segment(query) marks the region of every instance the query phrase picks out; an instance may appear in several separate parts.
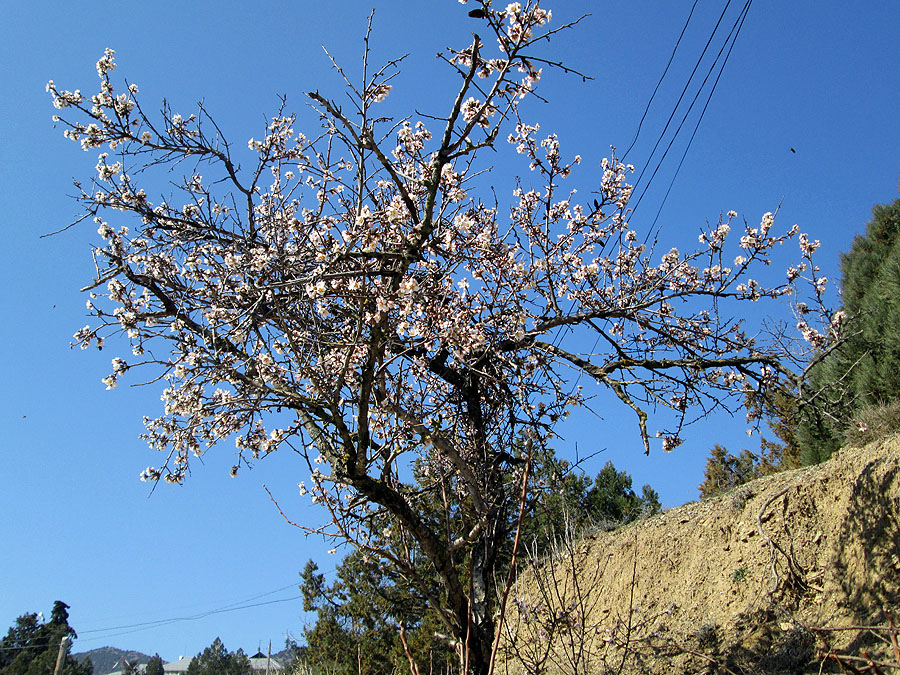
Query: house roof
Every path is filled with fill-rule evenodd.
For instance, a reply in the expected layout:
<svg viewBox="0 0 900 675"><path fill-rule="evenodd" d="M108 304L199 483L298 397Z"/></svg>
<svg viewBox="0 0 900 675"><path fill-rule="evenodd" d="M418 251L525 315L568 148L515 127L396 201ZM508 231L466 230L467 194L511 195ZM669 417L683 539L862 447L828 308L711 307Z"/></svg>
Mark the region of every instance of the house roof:
<svg viewBox="0 0 900 675"><path fill-rule="evenodd" d="M265 673L267 668L267 662L268 664L268 668L270 672L283 670L285 668L278 661L273 658L270 659L265 656L257 657L259 656L250 657L251 666L254 671L260 671Z"/></svg>
<svg viewBox="0 0 900 675"><path fill-rule="evenodd" d="M137 673L144 673L146 669L146 664L137 664ZM124 675L124 670L120 669L115 670L108 674L110 675Z"/></svg>
<svg viewBox="0 0 900 675"><path fill-rule="evenodd" d="M163 667L165 673L182 673L186 672L194 657L182 657L180 660L164 664Z"/></svg>

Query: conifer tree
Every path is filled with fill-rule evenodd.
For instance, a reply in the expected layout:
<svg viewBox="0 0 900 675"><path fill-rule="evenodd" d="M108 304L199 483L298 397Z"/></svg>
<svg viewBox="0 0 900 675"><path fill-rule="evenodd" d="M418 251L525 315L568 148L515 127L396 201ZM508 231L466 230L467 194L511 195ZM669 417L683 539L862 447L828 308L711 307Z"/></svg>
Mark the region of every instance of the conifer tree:
<svg viewBox="0 0 900 675"><path fill-rule="evenodd" d="M163 662L159 654L156 654L150 658L146 666L145 673L144 675L164 675Z"/></svg>
<svg viewBox="0 0 900 675"><path fill-rule="evenodd" d="M236 652L229 652L225 647L220 638L216 637L212 644L197 655L191 662L187 670L187 675L252 675L252 669L249 659L241 648Z"/></svg>
<svg viewBox="0 0 900 675"><path fill-rule="evenodd" d="M844 431L856 413L866 407L889 403L900 398L900 199L890 204L876 205L865 233L855 236L850 252L841 256L841 284L843 308L835 315L846 322L843 341L833 350L824 354L820 362L812 371L811 383L800 403L809 403L801 411L798 433L805 463L814 463L827 458L842 444Z"/></svg>
<svg viewBox="0 0 900 675"><path fill-rule="evenodd" d="M57 600L52 607L50 622L42 622L37 613L30 613L18 617L15 624L0 642L0 675L50 675L54 670L61 642L64 637L77 638L75 630L68 624L68 604ZM93 669L90 661L80 663L70 655L71 641L65 649L63 675L92 675Z"/></svg>

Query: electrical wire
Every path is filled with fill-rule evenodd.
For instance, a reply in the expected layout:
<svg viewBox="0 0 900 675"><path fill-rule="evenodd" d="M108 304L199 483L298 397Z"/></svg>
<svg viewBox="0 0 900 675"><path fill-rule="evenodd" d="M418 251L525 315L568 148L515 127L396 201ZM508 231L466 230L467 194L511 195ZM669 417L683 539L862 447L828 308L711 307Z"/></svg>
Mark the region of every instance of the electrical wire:
<svg viewBox="0 0 900 675"><path fill-rule="evenodd" d="M631 212L632 217L655 177L661 165L675 141L725 51L725 57L722 61L710 91L658 211L644 241L646 243L654 229L677 176L694 139L722 75L725 67L746 19L752 0L747 0L720 49L664 152ZM730 7L731 0L728 0L725 5L671 113L650 154L651 159L657 151L691 84ZM622 160L633 149L652 103L669 69L684 35L689 25L698 1L695 0L666 66L646 106L633 139L623 155ZM579 373L571 390L570 396L578 386L582 373ZM646 170L646 165L635 184L636 190ZM595 349L600 339L598 335L591 352Z"/></svg>
<svg viewBox="0 0 900 675"><path fill-rule="evenodd" d="M741 31L752 1L747 0L736 23L737 30L732 29L733 38L730 34L730 44L720 67L718 73L689 140L686 146L655 217L648 231L648 236L645 240L645 244L654 230L680 170L699 128L728 60Z"/></svg>
<svg viewBox="0 0 900 675"><path fill-rule="evenodd" d="M657 83L648 101L638 125L633 138L630 144L620 159L624 162L627 156L633 148L638 139L643 125L655 97L670 68L682 39L686 32L694 12L699 0L694 1L687 19L677 40L664 70Z"/></svg>
<svg viewBox="0 0 900 675"><path fill-rule="evenodd" d="M670 140L651 177L651 182L654 177L673 146L677 138L699 98L716 67L726 48L729 44L730 41L733 48L732 38L736 36L736 30L739 25L743 26L743 19L746 15L745 12L749 7L749 0L748 2L737 19L726 37L726 39L716 56L699 88L693 98L687 110L683 116L674 134ZM721 76L724 65L727 60L727 55L725 61L723 61L719 74L716 78L712 89L703 110L703 114L710 103L709 102ZM653 230L652 226L648 230L647 234L644 239L644 243L645 245L650 238ZM702 114L697 126L696 126L691 138L691 143L700 124L699 123L702 119ZM632 212L633 214L637 207L637 204ZM729 48L728 52L729 56L731 51ZM656 219L654 219L654 226L656 222ZM659 213L658 211L657 218L658 219ZM640 203L640 198L637 202Z"/></svg>
<svg viewBox="0 0 900 675"><path fill-rule="evenodd" d="M126 626L105 628L86 631L82 631L82 634L93 633L106 633L103 635L95 636L86 640L105 640L109 638L133 633L182 622L194 621L215 615L298 600L303 598L302 594L292 597L236 606L231 606L187 616L169 618L156 621L133 624Z"/></svg>
<svg viewBox="0 0 900 675"><path fill-rule="evenodd" d="M255 601L292 588L297 588L297 582L239 601L210 610L182 616L177 616L150 621L110 626L103 628L84 630L79 631L79 643L94 641L142 631L175 623L193 621L215 615L270 605L299 600L304 596L300 595L260 602ZM0 651L9 651L25 649L47 649L47 645L23 645L16 647L0 647ZM80 636L93 635L85 639Z"/></svg>
<svg viewBox="0 0 900 675"><path fill-rule="evenodd" d="M714 28L694 66L689 77L682 90L648 158L647 162L642 169L634 186L634 191L637 191L648 168L652 163L652 159L666 135L672 122L703 60L715 36L718 32L722 22L733 0L728 0L720 15ZM632 219L636 211L657 173L666 154L658 161L646 185L642 188L637 201L631 210ZM673 138L677 137L680 126Z"/></svg>

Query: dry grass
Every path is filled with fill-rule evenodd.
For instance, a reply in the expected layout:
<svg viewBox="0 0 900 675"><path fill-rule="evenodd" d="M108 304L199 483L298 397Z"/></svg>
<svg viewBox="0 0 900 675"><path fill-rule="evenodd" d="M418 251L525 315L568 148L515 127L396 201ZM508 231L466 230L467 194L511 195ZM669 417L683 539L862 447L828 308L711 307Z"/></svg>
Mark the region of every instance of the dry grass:
<svg viewBox="0 0 900 675"><path fill-rule="evenodd" d="M844 433L846 445L853 447L861 447L871 442L883 439L900 431L900 400L894 402L866 407L858 411Z"/></svg>

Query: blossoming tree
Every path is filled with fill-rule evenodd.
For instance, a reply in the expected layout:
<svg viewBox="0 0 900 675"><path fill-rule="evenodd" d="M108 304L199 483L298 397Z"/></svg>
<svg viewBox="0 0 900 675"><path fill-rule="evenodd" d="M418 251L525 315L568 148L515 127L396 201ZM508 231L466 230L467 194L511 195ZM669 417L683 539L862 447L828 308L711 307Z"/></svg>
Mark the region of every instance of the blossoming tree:
<svg viewBox="0 0 900 675"><path fill-rule="evenodd" d="M87 307L96 320L75 335L83 348L120 334L130 341L131 356L113 359L109 389L131 368L148 367L165 381L163 415L146 419L146 440L164 459L143 472L144 480L182 482L191 458L226 440L237 440L233 475L246 463L289 446L302 456L310 474L299 487L330 514L329 532L387 562L437 609L449 640L470 672L488 673L497 626L497 571L521 505L528 503L529 450L550 438L555 423L575 407L588 405L594 387L575 386L577 376L611 391L631 413L647 452L655 441L672 451L692 410L708 411L736 393L765 386L793 371L783 342L752 336L735 317L738 304L791 293L797 280L817 275L809 257L816 245L802 237L804 261L771 286L750 277L797 229L776 235L771 213L752 227L731 214L704 230L694 251L657 254L629 224L629 168L614 157L603 160L594 195L582 204L565 182L581 159L565 157L555 136L524 120L521 108L552 61L540 54L552 34L551 13L533 0L496 9L484 1L478 13L492 46L478 38L443 57L460 78L442 117L429 121L382 119L377 107L390 93L398 62L370 73L367 60L361 86L346 80L355 107L350 112L319 92L308 93L322 126L305 136L282 106L259 139L248 141L256 160L244 167L205 108L185 117L164 106L160 118L144 112L136 86L115 83L112 49L98 61L99 91L91 96L47 85L67 137L100 153L91 185L78 184L86 218L94 218L102 241L94 251L98 269ZM477 195L485 153L508 143L527 160L529 171L511 196L508 210ZM153 176L160 171L180 177L167 198L155 196ZM806 337L820 343L829 339L803 323ZM649 415L665 408L657 432ZM729 243L729 233L738 226L740 242Z"/></svg>

